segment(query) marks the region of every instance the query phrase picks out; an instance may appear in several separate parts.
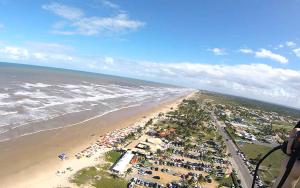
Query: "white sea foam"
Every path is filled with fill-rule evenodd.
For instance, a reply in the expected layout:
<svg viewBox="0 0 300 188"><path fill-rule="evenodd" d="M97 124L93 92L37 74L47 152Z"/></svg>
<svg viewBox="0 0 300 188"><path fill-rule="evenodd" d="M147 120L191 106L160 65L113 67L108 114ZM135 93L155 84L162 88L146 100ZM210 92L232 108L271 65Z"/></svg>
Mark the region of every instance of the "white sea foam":
<svg viewBox="0 0 300 188"><path fill-rule="evenodd" d="M13 114L17 114L19 112L15 111L6 111L0 110L0 116L4 116Z"/></svg>
<svg viewBox="0 0 300 188"><path fill-rule="evenodd" d="M17 129L23 126L29 126L33 123L50 120L67 114L90 110L98 110L100 114L99 116L109 112L124 108L124 106L128 106L145 103L151 101L159 101L171 95L177 95L187 90L180 88L172 88L140 85L130 86L114 84L98 84L86 82L84 81L77 84L64 84L60 83L56 84L43 83L39 82L37 83L27 82L24 84L15 84L15 88L7 90L6 93L0 93L0 126L9 126L11 130ZM6 134L7 132L1 134Z"/></svg>
<svg viewBox="0 0 300 188"><path fill-rule="evenodd" d="M53 128L44 129L32 132L19 135L19 137L27 136L30 135L45 131L55 130L60 129L65 127L69 127L81 124L87 122L91 120L96 119L103 116L116 111L124 109L136 107L142 105L140 104L133 104L135 105L131 105L118 108L110 110L98 115L92 117L76 123L66 125ZM10 140L10 138L6 138L4 139L0 139L0 142L2 142ZM0 131L0 135L9 131L4 131ZM13 127L16 128L18 127Z"/></svg>
<svg viewBox="0 0 300 188"><path fill-rule="evenodd" d="M11 96L7 93L0 93L0 100L6 99L10 97Z"/></svg>
<svg viewBox="0 0 300 188"><path fill-rule="evenodd" d="M21 87L29 89L32 88L41 88L50 87L51 85L43 83L25 83L21 85Z"/></svg>

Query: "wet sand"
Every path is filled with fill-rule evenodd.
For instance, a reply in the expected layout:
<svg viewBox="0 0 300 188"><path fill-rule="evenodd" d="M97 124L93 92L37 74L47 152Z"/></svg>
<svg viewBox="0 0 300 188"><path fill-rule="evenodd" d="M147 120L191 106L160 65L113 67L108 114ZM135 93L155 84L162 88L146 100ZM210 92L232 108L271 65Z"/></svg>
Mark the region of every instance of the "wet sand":
<svg viewBox="0 0 300 188"><path fill-rule="evenodd" d="M142 106L125 109L110 113L98 118L79 124L69 127L54 130L46 131L18 138L18 139L0 143L0 180L1 184L0 187L33 187L27 182L35 182L31 180L37 180L47 178L47 175L55 173L56 171L62 164L57 155L63 152L70 156L74 156L74 154L82 150L92 143L94 143L97 137L113 130L129 126L138 121L140 121L156 113L168 111L171 107L175 107L184 97L179 97L181 98L174 99L157 104L150 104ZM52 187L50 184L45 187Z"/></svg>

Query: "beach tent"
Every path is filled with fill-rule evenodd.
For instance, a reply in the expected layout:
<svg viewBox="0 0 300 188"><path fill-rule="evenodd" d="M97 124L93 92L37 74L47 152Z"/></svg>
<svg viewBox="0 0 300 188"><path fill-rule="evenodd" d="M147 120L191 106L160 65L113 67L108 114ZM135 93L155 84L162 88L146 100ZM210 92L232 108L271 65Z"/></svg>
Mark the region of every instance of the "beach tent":
<svg viewBox="0 0 300 188"><path fill-rule="evenodd" d="M59 158L62 160L66 159L66 154L64 153L60 153L62 154L58 155L58 159Z"/></svg>
<svg viewBox="0 0 300 188"><path fill-rule="evenodd" d="M112 171L120 174L124 174L124 173L127 168L127 166L130 162L134 156L134 154L132 152L128 151L119 159L119 160L115 165L112 170Z"/></svg>

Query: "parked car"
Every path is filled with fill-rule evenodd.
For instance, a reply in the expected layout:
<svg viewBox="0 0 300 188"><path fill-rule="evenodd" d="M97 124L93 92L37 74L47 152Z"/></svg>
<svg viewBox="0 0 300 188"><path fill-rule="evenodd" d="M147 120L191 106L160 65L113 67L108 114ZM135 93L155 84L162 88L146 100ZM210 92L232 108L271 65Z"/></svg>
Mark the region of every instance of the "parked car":
<svg viewBox="0 0 300 188"><path fill-rule="evenodd" d="M149 174L150 174L151 176L152 172L153 171L147 171L144 173Z"/></svg>

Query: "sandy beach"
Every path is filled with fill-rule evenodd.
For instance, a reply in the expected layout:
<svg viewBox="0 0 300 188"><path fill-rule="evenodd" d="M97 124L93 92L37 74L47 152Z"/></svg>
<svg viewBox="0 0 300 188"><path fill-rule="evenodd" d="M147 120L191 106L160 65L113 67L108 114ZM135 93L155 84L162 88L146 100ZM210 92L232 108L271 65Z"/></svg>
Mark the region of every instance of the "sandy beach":
<svg viewBox="0 0 300 188"><path fill-rule="evenodd" d="M61 185L67 185L67 180L69 176L77 170L100 162L95 159L106 151L100 151L94 156L88 159L78 160L75 158L75 154L81 151L93 143L100 136L110 131L121 128L127 127L136 123L142 123L162 112L167 112L172 107L176 107L186 96L156 104L151 104L119 110L91 120L71 126L59 129L42 132L12 140L0 143L0 149L1 153L0 158L0 176L1 186L6 188L15 187L29 188L38 187L57 187ZM57 171L72 166L73 172L68 172L62 176L55 175ZM62 152L66 153L69 159L62 161L57 157Z"/></svg>

